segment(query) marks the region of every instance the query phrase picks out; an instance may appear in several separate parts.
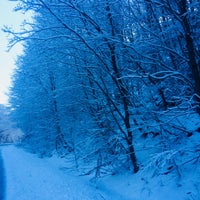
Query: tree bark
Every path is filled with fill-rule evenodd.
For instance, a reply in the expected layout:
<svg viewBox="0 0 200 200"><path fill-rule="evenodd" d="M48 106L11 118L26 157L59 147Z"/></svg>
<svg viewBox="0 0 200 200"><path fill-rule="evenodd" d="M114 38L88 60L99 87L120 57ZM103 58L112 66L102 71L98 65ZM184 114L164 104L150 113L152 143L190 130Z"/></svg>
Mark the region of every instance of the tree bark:
<svg viewBox="0 0 200 200"><path fill-rule="evenodd" d="M115 45L109 42L108 41L108 46L111 53L111 63L114 74L114 81L120 93L122 99L124 110L124 123L126 128L127 134L126 141L127 141L130 159L132 163L134 169L134 173L137 173L139 170L139 165L138 167L136 156L134 147L133 142L133 133L131 130L130 120L129 107L128 108L129 101L127 91L127 89L124 84L120 76L120 72L119 72L117 60L117 56L115 52ZM109 2L107 0L106 2L106 9L108 13L108 16L109 22L111 26L111 32L112 38L115 38L115 31L112 14L110 8Z"/></svg>

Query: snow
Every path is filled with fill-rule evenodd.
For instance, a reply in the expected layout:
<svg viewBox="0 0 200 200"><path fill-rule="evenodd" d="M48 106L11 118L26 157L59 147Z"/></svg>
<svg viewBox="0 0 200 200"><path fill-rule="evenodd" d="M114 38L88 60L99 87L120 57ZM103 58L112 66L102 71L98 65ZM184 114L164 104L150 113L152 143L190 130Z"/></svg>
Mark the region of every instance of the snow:
<svg viewBox="0 0 200 200"><path fill-rule="evenodd" d="M133 175L118 175L111 178L110 177L102 181L102 183L99 183L99 188L105 191L109 188L111 192L116 193L120 196L122 200L191 200L189 199L199 200L199 192L198 194L200 188L196 188L197 190L195 192L194 185L195 181L197 181L199 170L196 174L196 170L191 177L188 176L183 182L178 180L176 176L169 176L151 177L146 174L142 177L142 173L139 173L133 177ZM199 182L195 185L199 187ZM181 182L181 184L177 183Z"/></svg>
<svg viewBox="0 0 200 200"><path fill-rule="evenodd" d="M73 170L68 168L66 160L54 156L50 158L39 158L35 155L27 152L13 145L9 145L1 147L5 170L6 172L6 183L7 187L6 192L6 200L86 200L164 200L199 200L200 194L200 167L194 163L181 166L181 177L178 176L176 170L166 175L164 174L155 174L156 168L147 168L141 169L139 173L135 174L131 174L130 172L123 172L120 174L107 176L95 179L90 176L79 176L78 173Z"/></svg>
<svg viewBox="0 0 200 200"><path fill-rule="evenodd" d="M59 170L59 166L61 169L61 162L57 162L56 158L48 159L41 159L20 149L13 146L6 146L8 147L3 147L2 151L6 173L7 180L6 181L7 183L6 200L51 200L80 200L98 200L102 199L101 195L93 188L88 184L80 177L76 177L65 173L61 170Z"/></svg>

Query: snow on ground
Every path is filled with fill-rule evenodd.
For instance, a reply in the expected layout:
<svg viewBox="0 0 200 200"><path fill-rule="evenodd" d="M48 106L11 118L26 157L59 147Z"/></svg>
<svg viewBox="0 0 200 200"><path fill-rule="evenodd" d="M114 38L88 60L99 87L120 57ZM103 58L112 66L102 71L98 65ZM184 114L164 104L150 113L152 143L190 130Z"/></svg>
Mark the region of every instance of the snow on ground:
<svg viewBox="0 0 200 200"><path fill-rule="evenodd" d="M81 177L77 177L66 174L61 170L59 170L60 164L57 160L49 159L41 159L20 149L13 146L7 146L2 148L2 153L4 161L4 165L6 173L6 182L7 186L6 193L6 200L70 200L100 200L104 199L96 189L88 185ZM55 161L57 164L56 166Z"/></svg>
<svg viewBox="0 0 200 200"><path fill-rule="evenodd" d="M98 185L99 189L109 192L120 195L122 200L128 199L133 200L200 200L200 182L198 181L199 177L199 170L197 174L195 169L191 176L189 175L184 181L178 180L176 176L165 176L165 175L158 177L152 177L145 173L143 175L139 172L138 174L134 176L129 174L123 175L116 175L111 178L109 177L101 181L99 181ZM109 187L109 191L108 190Z"/></svg>
<svg viewBox="0 0 200 200"><path fill-rule="evenodd" d="M1 151L0 154L0 200L3 200L4 198L5 187L4 174L3 161L2 160Z"/></svg>
<svg viewBox="0 0 200 200"><path fill-rule="evenodd" d="M36 155L28 153L12 145L1 147L4 161L4 165L6 173L6 181L7 185L6 194L6 200L200 200L200 168L196 165L184 165L181 169L181 177L177 177L177 173L173 172L167 175L153 175L154 169L141 170L138 174L134 174L122 172L122 174L100 178L95 181L91 181L89 176L79 176L72 170L67 169L65 159L60 159L55 156L51 158L38 158Z"/></svg>

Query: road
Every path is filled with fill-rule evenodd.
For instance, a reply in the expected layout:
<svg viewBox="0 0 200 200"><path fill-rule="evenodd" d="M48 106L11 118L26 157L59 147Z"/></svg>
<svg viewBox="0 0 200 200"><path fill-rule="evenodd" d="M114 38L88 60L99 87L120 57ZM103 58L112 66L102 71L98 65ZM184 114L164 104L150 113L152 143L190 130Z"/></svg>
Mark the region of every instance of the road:
<svg viewBox="0 0 200 200"><path fill-rule="evenodd" d="M1 154L1 149L0 152L0 200L4 200L5 196L5 178L4 171L3 160Z"/></svg>

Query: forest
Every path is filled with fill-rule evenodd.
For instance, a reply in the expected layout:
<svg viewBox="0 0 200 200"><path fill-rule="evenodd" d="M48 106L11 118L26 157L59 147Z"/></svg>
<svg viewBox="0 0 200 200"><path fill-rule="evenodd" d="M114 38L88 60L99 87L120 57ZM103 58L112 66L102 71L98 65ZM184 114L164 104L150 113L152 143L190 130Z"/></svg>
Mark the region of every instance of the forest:
<svg viewBox="0 0 200 200"><path fill-rule="evenodd" d="M23 44L24 52L17 60L10 93L11 118L16 123L16 127L22 130L24 134L20 145L41 157L49 157L56 153L61 157L66 159L82 174L94 174L95 178L106 174L114 174L125 170L135 173L148 167L153 167L156 174L167 174L173 172L181 178L181 168L186 165L199 162L200 154L199 136L200 130L200 0L14 0L19 3L15 10L25 12L30 11L34 13L32 21L24 21L19 32L15 32L10 26L3 29L11 35L10 48L19 42Z"/></svg>

